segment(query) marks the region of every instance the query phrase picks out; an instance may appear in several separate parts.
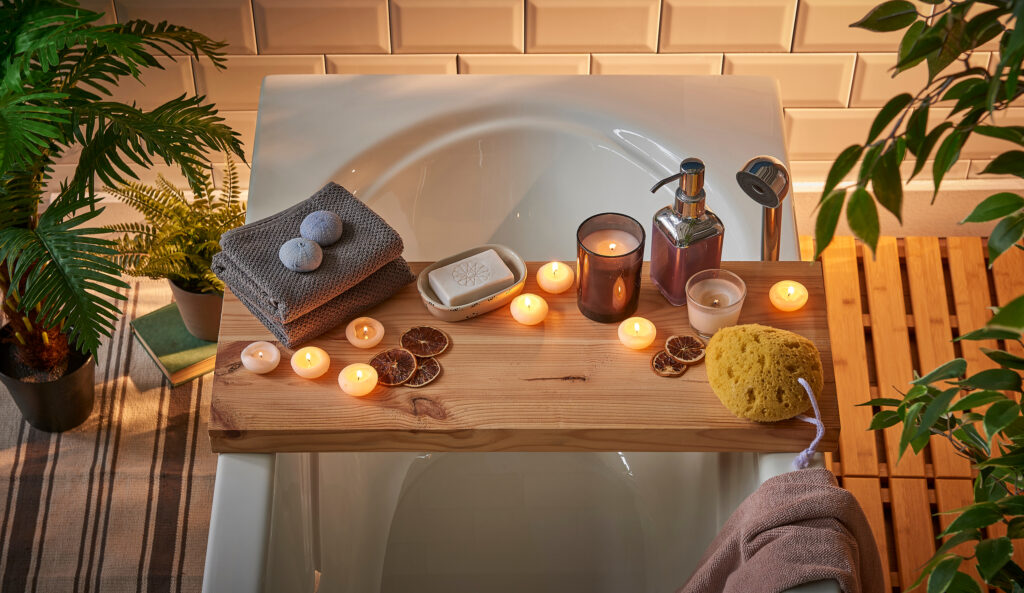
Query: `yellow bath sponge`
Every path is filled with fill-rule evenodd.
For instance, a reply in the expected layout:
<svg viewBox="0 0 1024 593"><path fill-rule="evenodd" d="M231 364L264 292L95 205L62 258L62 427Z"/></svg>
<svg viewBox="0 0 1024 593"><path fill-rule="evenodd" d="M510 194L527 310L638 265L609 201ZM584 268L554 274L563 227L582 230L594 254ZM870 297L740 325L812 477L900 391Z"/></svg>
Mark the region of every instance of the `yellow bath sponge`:
<svg viewBox="0 0 1024 593"><path fill-rule="evenodd" d="M819 352L809 339L788 331L756 324L728 327L718 330L708 343L706 355L707 374L711 387L726 408L738 416L760 422L784 420L805 412L812 404L797 379L801 377L808 381L817 397L823 386L823 375Z"/></svg>

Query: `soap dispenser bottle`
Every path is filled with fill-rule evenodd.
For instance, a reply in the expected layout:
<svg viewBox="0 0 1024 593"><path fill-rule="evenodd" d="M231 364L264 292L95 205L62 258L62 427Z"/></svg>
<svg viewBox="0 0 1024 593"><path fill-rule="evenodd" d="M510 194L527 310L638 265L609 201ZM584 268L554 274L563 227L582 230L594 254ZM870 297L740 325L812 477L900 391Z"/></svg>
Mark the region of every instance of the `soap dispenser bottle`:
<svg viewBox="0 0 1024 593"><path fill-rule="evenodd" d="M671 181L680 180L673 205L662 208L655 215L653 221L651 249L651 279L668 301L675 306L685 305L687 301L685 291L686 282L694 274L702 270L720 267L725 227L719 217L705 207L706 194L703 188L704 183L705 165L699 158L689 158L681 162L679 172L657 182L651 189L652 194Z"/></svg>

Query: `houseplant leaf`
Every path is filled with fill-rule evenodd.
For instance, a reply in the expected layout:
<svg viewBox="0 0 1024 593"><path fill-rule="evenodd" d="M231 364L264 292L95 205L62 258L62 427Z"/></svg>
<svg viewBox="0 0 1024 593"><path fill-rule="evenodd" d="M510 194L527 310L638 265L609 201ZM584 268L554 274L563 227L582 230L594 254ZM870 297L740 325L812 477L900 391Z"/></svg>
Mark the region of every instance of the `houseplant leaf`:
<svg viewBox="0 0 1024 593"><path fill-rule="evenodd" d="M977 205L974 209L961 223L974 222L985 222L1004 217L1017 211L1024 207L1024 198L1012 192L1001 192L990 196Z"/></svg>
<svg viewBox="0 0 1024 593"><path fill-rule="evenodd" d="M856 236L874 251L877 245L880 230L877 209L873 200L868 192L863 187L858 187L853 190L846 210L848 224Z"/></svg>
<svg viewBox="0 0 1024 593"><path fill-rule="evenodd" d="M916 21L918 15L916 7L910 2L906 0L889 0L875 7L860 20L850 25L852 27L857 27L877 32L886 32L898 30L907 27Z"/></svg>

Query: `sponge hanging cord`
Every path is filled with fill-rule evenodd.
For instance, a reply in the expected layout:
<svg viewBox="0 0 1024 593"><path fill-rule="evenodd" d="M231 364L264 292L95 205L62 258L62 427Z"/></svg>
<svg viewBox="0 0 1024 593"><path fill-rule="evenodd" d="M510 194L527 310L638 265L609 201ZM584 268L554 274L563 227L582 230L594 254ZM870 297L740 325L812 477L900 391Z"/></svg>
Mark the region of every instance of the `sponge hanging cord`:
<svg viewBox="0 0 1024 593"><path fill-rule="evenodd" d="M798 415L796 419L815 425L816 429L816 434L809 447L798 454L794 459L791 466L796 470L804 469L809 467L812 456L816 453L816 450L825 433L825 428L821 418L820 410L817 402L809 383L803 378L798 378L798 381L806 392L811 402L816 417L812 418L805 415Z"/></svg>

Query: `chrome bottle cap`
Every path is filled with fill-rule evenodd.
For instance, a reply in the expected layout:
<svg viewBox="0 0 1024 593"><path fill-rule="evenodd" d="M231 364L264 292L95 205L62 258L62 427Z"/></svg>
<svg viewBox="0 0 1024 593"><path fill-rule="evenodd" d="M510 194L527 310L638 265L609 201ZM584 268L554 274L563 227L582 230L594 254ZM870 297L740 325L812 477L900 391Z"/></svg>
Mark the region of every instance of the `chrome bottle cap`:
<svg viewBox="0 0 1024 593"><path fill-rule="evenodd" d="M705 173L705 165L699 158L688 158L681 162L679 172L657 182L651 189L652 194L671 181L679 179L679 186L675 193L674 211L687 218L697 218L703 215L706 195L703 189Z"/></svg>

